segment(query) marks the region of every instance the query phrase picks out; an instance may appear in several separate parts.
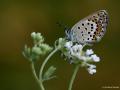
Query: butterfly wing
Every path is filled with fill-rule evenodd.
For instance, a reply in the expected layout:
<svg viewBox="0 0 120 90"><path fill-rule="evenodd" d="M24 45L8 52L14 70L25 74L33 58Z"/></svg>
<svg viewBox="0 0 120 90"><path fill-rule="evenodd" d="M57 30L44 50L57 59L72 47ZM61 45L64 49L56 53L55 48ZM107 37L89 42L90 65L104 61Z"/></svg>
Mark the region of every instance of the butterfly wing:
<svg viewBox="0 0 120 90"><path fill-rule="evenodd" d="M108 23L108 15L106 11L104 10L100 10L96 12L92 14L91 14L87 17L81 20L77 23L71 28L70 40L74 41L72 42L77 42L83 44L91 44L97 42L99 42L105 33L106 32L106 28Z"/></svg>

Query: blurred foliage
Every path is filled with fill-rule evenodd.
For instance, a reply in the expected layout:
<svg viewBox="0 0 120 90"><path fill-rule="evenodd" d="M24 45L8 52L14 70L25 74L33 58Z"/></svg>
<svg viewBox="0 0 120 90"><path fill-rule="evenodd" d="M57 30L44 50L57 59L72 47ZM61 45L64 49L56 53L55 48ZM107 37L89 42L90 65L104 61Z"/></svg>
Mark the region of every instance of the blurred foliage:
<svg viewBox="0 0 120 90"><path fill-rule="evenodd" d="M39 88L36 83L32 75L31 70L29 64L24 58L22 55L22 51L25 43L29 43L30 46L31 44L30 33L34 31L36 32L40 32L46 37L45 39L48 44L53 45L54 41L59 37L64 37L65 34L63 29L56 25L56 22L61 21L65 23L71 27L78 21L93 12L99 10L104 9L108 11L110 19L106 34L105 35L101 42L93 46L93 48L97 54L101 57L101 63L98 64L97 67L98 72L93 76L90 76L86 70L84 70L80 69L74 85L73 90L87 90L90 88L94 90L102 89L101 88L102 86L111 85L115 86L119 86L120 82L120 77L119 79L120 73L119 71L120 65L119 66L120 60L118 56L119 55L120 45L120 27L119 23L120 19L120 9L120 1L118 0L0 0L0 72L0 90L39 90ZM67 90L68 82L72 73L73 67L74 66L70 65L62 59L58 53L57 55L52 58L48 65L48 67L53 64L54 64L54 66L58 68L57 71L57 78L47 82L45 82L45 87L49 90ZM43 58L41 58L42 60L38 61L39 65L38 66L42 63ZM35 68L38 69L37 67Z"/></svg>

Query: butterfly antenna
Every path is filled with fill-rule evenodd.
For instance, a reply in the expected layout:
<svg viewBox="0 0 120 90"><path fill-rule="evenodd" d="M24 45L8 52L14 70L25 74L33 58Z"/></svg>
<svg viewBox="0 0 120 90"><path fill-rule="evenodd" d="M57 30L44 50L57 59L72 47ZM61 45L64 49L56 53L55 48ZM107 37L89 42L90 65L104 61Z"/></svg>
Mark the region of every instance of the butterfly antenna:
<svg viewBox="0 0 120 90"><path fill-rule="evenodd" d="M70 29L70 27L64 23L60 21L56 23L59 27L63 27L65 31L66 30Z"/></svg>

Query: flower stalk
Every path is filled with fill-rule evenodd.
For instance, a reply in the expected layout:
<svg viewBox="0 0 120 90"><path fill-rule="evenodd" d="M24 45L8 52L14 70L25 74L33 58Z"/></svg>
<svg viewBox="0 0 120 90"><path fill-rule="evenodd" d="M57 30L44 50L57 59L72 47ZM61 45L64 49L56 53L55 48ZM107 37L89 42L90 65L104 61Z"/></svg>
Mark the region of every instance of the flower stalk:
<svg viewBox="0 0 120 90"><path fill-rule="evenodd" d="M55 48L47 57L44 61L42 65L41 66L39 73L39 80L42 81L42 77L44 68L48 61L59 49L60 48Z"/></svg>
<svg viewBox="0 0 120 90"><path fill-rule="evenodd" d="M69 85L68 90L72 90L72 87L76 76L80 66L80 64L76 64L78 65L75 65L75 69L74 69L72 77L71 77Z"/></svg>
<svg viewBox="0 0 120 90"><path fill-rule="evenodd" d="M43 85L41 81L41 79L40 81L38 77L37 77L34 65L34 63L31 63L31 66L32 72L36 81L41 89L41 90L45 90Z"/></svg>

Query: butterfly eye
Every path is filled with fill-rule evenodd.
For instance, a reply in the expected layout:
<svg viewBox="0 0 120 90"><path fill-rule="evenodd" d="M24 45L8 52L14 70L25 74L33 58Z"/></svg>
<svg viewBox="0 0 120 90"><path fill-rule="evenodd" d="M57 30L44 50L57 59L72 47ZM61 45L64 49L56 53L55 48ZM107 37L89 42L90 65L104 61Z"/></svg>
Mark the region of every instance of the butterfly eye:
<svg viewBox="0 0 120 90"><path fill-rule="evenodd" d="M65 34L68 35L69 34L69 30L65 30Z"/></svg>

